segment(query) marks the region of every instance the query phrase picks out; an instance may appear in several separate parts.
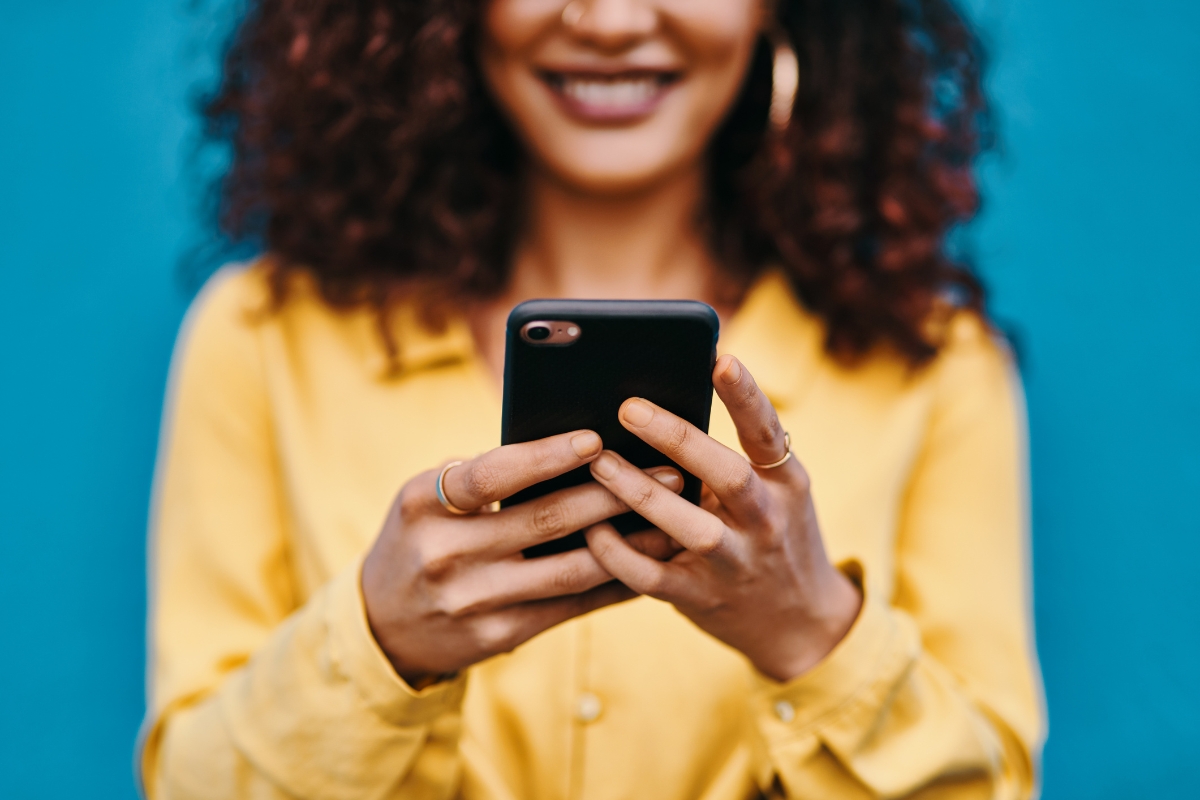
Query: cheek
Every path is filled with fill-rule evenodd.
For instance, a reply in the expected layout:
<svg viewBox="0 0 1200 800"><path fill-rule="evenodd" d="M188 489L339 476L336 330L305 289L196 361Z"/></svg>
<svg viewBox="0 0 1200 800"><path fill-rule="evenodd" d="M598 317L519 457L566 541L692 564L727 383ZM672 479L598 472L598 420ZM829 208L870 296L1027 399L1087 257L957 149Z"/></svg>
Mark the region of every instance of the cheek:
<svg viewBox="0 0 1200 800"><path fill-rule="evenodd" d="M485 43L504 52L519 52L532 46L549 25L555 24L561 14L563 3L559 0L487 0L483 5L481 24Z"/></svg>
<svg viewBox="0 0 1200 800"><path fill-rule="evenodd" d="M758 3L744 0L700 0L689 3L685 0L663 1L664 14L680 47L686 54L690 67L686 120L682 120L681 132L690 139L688 150L702 149L732 106L743 84L750 61L761 30L761 16ZM676 7L680 9L673 17L666 13Z"/></svg>
<svg viewBox="0 0 1200 800"><path fill-rule="evenodd" d="M686 53L695 77L711 90L721 87L721 94L709 97L714 104L729 103L740 86L752 52L762 28L763 14L758 0L662 0L661 5L665 25L669 26L681 49Z"/></svg>
<svg viewBox="0 0 1200 800"><path fill-rule="evenodd" d="M479 43L483 78L501 97L507 97L513 90L511 83L520 65L527 61L541 39L556 20L554 10L559 0L486 0L481 16L482 35Z"/></svg>
<svg viewBox="0 0 1200 800"><path fill-rule="evenodd" d="M729 42L739 41L760 31L766 18L763 3L758 0L659 0L660 14L666 25L671 26L680 38L700 46L714 46L722 41Z"/></svg>

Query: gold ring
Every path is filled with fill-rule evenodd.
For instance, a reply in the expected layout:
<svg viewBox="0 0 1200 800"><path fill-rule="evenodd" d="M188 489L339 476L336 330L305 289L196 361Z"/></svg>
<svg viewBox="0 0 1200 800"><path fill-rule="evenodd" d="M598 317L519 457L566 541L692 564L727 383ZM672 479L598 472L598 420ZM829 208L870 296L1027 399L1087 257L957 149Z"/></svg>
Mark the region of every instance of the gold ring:
<svg viewBox="0 0 1200 800"><path fill-rule="evenodd" d="M438 477L436 484L436 495L438 500L445 509L452 514L461 516L475 513L476 509L468 510L461 509L449 501L445 493L444 484L445 477L449 470L464 463L461 461L452 461L443 467Z"/></svg>
<svg viewBox="0 0 1200 800"><path fill-rule="evenodd" d="M769 463L763 464L747 459L752 466L759 469L772 469L781 466L789 460L792 456L790 441L790 433L785 432L785 453L779 460Z"/></svg>
<svg viewBox="0 0 1200 800"><path fill-rule="evenodd" d="M566 27L571 28L575 27L583 19L585 12L579 0L573 0L564 7L561 15L562 21Z"/></svg>

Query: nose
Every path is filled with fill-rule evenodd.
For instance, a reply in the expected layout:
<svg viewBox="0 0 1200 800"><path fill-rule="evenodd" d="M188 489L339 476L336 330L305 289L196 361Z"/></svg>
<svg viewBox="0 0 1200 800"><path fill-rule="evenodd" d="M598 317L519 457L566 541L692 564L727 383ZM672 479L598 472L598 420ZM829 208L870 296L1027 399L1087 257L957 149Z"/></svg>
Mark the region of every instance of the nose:
<svg viewBox="0 0 1200 800"><path fill-rule="evenodd" d="M566 29L575 38L599 48L617 50L625 48L654 33L658 24L658 12L645 0L574 0L564 7L563 22Z"/></svg>

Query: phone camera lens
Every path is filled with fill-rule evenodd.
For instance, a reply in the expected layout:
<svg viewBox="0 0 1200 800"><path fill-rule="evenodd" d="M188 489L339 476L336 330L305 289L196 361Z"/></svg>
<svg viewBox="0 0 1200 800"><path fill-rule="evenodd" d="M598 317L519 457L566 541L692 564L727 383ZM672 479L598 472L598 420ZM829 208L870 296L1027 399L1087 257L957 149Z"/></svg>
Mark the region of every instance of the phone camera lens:
<svg viewBox="0 0 1200 800"><path fill-rule="evenodd" d="M538 326L531 326L527 331L528 338L535 341L543 341L551 336L551 329L546 326L536 325Z"/></svg>

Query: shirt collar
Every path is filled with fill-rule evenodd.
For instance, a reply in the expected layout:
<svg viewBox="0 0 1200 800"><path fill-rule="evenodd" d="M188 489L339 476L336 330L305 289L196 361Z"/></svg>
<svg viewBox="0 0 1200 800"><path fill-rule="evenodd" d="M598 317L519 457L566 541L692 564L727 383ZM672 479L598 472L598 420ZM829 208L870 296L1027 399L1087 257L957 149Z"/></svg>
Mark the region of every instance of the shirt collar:
<svg viewBox="0 0 1200 800"><path fill-rule="evenodd" d="M421 321L419 309L413 304L404 303L395 310L390 321L397 354L391 360L378 340L378 330L373 331L376 345L368 353L369 368L373 374L384 380L401 377L422 370L471 360L477 355L471 331L464 316L449 314L441 331L432 330Z"/></svg>
<svg viewBox="0 0 1200 800"><path fill-rule="evenodd" d="M768 270L752 285L741 306L724 327L718 346L718 352L735 354L746 365L760 387L778 409L797 403L812 381L823 349L824 326L799 303L786 277L777 270ZM396 357L391 361L378 342L378 330L372 331L375 341L369 352L369 369L383 380L401 377L422 370L471 360L477 356L473 335L466 320L461 314L450 314L441 332L431 330L421 322L418 308L413 304L402 304L392 316L392 329L397 346Z"/></svg>

